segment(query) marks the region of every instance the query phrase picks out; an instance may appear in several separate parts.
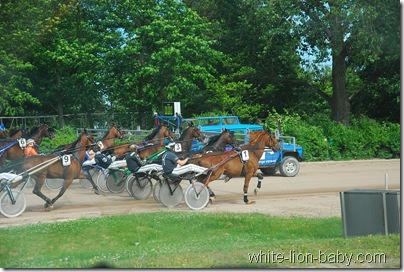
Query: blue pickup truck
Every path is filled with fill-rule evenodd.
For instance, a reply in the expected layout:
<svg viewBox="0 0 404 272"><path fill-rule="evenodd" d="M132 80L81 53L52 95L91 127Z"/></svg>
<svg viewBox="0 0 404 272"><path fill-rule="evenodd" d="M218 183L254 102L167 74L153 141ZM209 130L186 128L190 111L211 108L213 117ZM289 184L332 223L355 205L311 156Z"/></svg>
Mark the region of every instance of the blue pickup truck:
<svg viewBox="0 0 404 272"><path fill-rule="evenodd" d="M275 130L276 137L279 141L281 146L281 151L275 152L268 148L266 148L259 162L259 167L262 173L266 175L274 175L278 170L282 176L291 177L296 176L300 170L300 166L299 162L303 161L303 148L296 143L295 137L289 136L283 136L279 134L279 130ZM246 144L249 138L248 136L250 131L257 130L264 130L263 126L254 124L242 124L239 120L238 116L213 116L211 117L201 117L190 119L186 119L187 121L191 121L204 132L208 136L211 134L220 133L225 128L235 132L236 139L242 144ZM201 143L195 143L193 149L203 148Z"/></svg>
<svg viewBox="0 0 404 272"><path fill-rule="evenodd" d="M184 122L193 122L193 124L201 129L208 137L221 133L224 128L234 132L237 140L240 144L244 144L248 143L250 131L259 130L264 130L263 126L254 124L242 124L239 120L238 116L219 116L188 118L184 119L179 115L175 116L155 116L155 126L163 122L177 128L176 133L179 133L179 129ZM279 171L282 176L289 177L293 177L297 175L300 169L300 162L303 161L303 148L296 143L295 137L289 136L281 136L278 129L275 132L276 138L280 141L281 150L275 153L272 149L266 148L259 162L259 168L264 175L274 175ZM191 150L198 150L202 148L205 143L194 141Z"/></svg>

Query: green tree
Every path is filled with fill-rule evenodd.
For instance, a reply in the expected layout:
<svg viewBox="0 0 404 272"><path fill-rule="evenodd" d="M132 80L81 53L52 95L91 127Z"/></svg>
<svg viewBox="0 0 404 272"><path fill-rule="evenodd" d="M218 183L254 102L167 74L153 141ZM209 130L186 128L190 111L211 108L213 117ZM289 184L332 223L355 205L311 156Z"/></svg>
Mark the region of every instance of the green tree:
<svg viewBox="0 0 404 272"><path fill-rule="evenodd" d="M352 112L358 116L362 114L377 120L400 123L400 88L401 90L400 71L401 58L400 49L400 28L396 26L400 25L400 11L395 1L389 1L385 2L374 2L382 12L378 13L377 23L373 26L378 33L380 40L380 50L381 52L376 61L368 63L364 66L362 60L354 59L350 62L357 72L357 76L360 81L352 96Z"/></svg>
<svg viewBox="0 0 404 272"><path fill-rule="evenodd" d="M229 61L220 70L221 75L219 82L213 86L210 93L211 101L220 106L218 110L223 109L246 118L253 120L259 117L265 117L269 109L275 108L281 113L285 108L292 107L299 99L301 95L298 78L301 68L296 50L299 44L299 39L295 33L289 31L291 27L278 2L272 1L244 0L228 0L218 1L212 0L210 1L185 1L188 5L210 20L215 30L215 38L219 41L215 48L227 55Z"/></svg>
<svg viewBox="0 0 404 272"><path fill-rule="evenodd" d="M222 54L212 48L212 42L209 38L209 24L198 16L195 12L185 7L181 2L173 0L167 1L131 1L97 1L91 3L93 13L98 13L97 23L101 26L97 29L103 34L103 47L105 51L100 53L103 57L106 64L100 74L100 82L106 91L107 98L112 108L124 111L129 110L143 112L154 110L159 112L163 101L181 101L184 114L190 114L203 97L203 91L208 83L215 79L217 72L215 66L222 59Z"/></svg>
<svg viewBox="0 0 404 272"><path fill-rule="evenodd" d="M43 6L39 5L33 5L32 1L2 1L0 4L0 115L12 116L24 113L24 108L28 105L39 104L39 100L29 93L32 87L32 82L26 74L34 69L34 65L26 59L30 55L30 51L35 40L35 36L39 27L30 20L31 16L39 15Z"/></svg>
<svg viewBox="0 0 404 272"><path fill-rule="evenodd" d="M378 61L382 54L382 41L387 31L393 30L396 34L400 24L395 24L399 15L399 4L390 0L381 2L372 0L362 1L343 0L331 1L311 1L301 0L288 2L282 1L291 11L290 21L295 26L294 30L301 35L302 43L300 50L314 58L313 63L331 61L332 69L332 95L319 88L318 92L328 101L331 107L331 119L347 125L350 121L351 107L350 98L356 90L350 90L347 86L347 72L349 67L356 73L369 65ZM395 19L391 20L390 16L384 17L385 8ZM382 21L388 21L389 28L384 27Z"/></svg>
<svg viewBox="0 0 404 272"><path fill-rule="evenodd" d="M67 113L78 113L80 112L91 113L98 110L103 109L102 93L97 89L96 78L100 60L97 56L98 48L97 38L91 30L88 20L88 15L86 11L82 6L80 1L73 0L60 3L55 0L53 10L48 17L44 19L45 23L40 35L36 38L38 42L35 49L35 54L32 61L36 64L37 68L36 72L31 74L36 83L34 90L35 97L40 98L47 113L55 112L59 116L59 125L63 128L64 124L63 114Z"/></svg>

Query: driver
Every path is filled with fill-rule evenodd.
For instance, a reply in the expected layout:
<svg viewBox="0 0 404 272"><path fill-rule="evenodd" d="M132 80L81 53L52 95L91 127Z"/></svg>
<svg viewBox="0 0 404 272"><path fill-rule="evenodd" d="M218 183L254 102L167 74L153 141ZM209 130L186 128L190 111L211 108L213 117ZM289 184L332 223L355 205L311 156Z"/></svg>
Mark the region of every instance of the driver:
<svg viewBox="0 0 404 272"><path fill-rule="evenodd" d="M183 179L178 175L173 173L174 168L178 167L176 166L178 165L182 166L186 164L187 163L189 159L188 157L182 160L174 153L172 149L175 144L176 143L170 143L166 146L167 150L162 157L162 162L163 170L165 175L170 178L173 183L178 182L178 183Z"/></svg>
<svg viewBox="0 0 404 272"><path fill-rule="evenodd" d="M129 147L129 151L126 156L125 159L126 160L128 169L133 173L137 172L141 166L142 166L145 164L143 160L142 161L138 153L138 146L135 144L131 144Z"/></svg>

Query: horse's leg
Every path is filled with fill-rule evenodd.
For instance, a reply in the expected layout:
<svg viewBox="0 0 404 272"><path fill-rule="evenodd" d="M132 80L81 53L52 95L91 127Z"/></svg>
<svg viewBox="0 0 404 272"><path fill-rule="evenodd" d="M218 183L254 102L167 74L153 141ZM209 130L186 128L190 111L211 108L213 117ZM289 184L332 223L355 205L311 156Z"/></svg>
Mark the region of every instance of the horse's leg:
<svg viewBox="0 0 404 272"><path fill-rule="evenodd" d="M252 204L256 202L254 201L252 201L248 200L248 191L249 185L252 175L253 174L248 174L245 176L245 180L243 188L244 196L244 200L245 204Z"/></svg>
<svg viewBox="0 0 404 272"><path fill-rule="evenodd" d="M258 181L257 186L254 190L254 194L257 195L259 191L260 188L261 190L261 183L263 179L263 175L261 173L257 173Z"/></svg>
<svg viewBox="0 0 404 272"><path fill-rule="evenodd" d="M93 187L94 193L96 194L100 194L98 186L96 184L92 178L92 177L90 173L89 169L85 170L82 170L86 172L86 175L82 176L82 173L80 173L80 178L83 178L89 180Z"/></svg>
<svg viewBox="0 0 404 272"><path fill-rule="evenodd" d="M45 203L44 207L46 211L49 211L53 209L52 202L52 200L50 199L41 192L41 189L44 183L46 176L47 171L46 173L46 171L40 174L42 175L39 176L35 176L35 185L33 191L33 193L41 198L45 201Z"/></svg>
<svg viewBox="0 0 404 272"><path fill-rule="evenodd" d="M73 180L73 177L72 177L68 175L66 178L64 183L57 196L51 200L52 204L53 204L62 196L63 196L68 187L70 186Z"/></svg>
<svg viewBox="0 0 404 272"><path fill-rule="evenodd" d="M214 192L213 192L209 186L207 186L207 188L209 192L210 200L209 199L210 204L212 204L215 196ZM202 183L205 184L208 180L209 179L203 176L199 176L197 179L197 181Z"/></svg>
<svg viewBox="0 0 404 272"><path fill-rule="evenodd" d="M210 197L213 198L215 197L215 194L214 193L208 185L207 188L209 192Z"/></svg>
<svg viewBox="0 0 404 272"><path fill-rule="evenodd" d="M224 172L224 169L222 168L218 168L205 178L204 176L203 181L200 181L204 184L209 184L213 181L220 177ZM209 192L210 198L209 200L210 204L213 204L213 200L215 199L215 195L214 193L208 185L207 188Z"/></svg>

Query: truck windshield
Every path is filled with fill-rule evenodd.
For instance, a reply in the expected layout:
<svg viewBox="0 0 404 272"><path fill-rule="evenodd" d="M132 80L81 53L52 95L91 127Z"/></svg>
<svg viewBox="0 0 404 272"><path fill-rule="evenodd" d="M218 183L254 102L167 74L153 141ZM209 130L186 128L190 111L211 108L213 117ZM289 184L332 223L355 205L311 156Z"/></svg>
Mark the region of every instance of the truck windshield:
<svg viewBox="0 0 404 272"><path fill-rule="evenodd" d="M200 125L203 126L207 126L220 125L220 119L216 118L211 118L213 119L201 119L200 121Z"/></svg>
<svg viewBox="0 0 404 272"><path fill-rule="evenodd" d="M237 118L223 118L223 125L229 125L238 124Z"/></svg>

